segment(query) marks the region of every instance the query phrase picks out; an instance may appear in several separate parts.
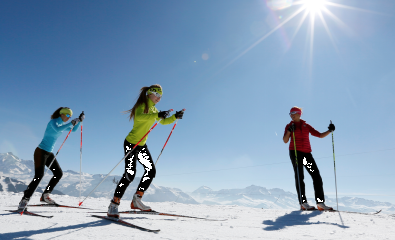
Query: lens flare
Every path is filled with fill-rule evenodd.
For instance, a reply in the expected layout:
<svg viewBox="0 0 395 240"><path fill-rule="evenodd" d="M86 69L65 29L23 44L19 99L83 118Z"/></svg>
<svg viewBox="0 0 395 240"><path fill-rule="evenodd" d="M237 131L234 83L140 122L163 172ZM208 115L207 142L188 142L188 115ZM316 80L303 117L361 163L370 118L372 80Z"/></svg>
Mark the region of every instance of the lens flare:
<svg viewBox="0 0 395 240"><path fill-rule="evenodd" d="M295 27L294 33L290 41L290 46L304 23L307 21L308 26L306 42L308 46L309 52L308 61L309 75L312 76L313 62L314 38L317 19L321 21L322 25L326 32L336 52L340 57L340 52L336 44L335 39L330 30L327 21L328 17L335 22L340 27L344 29L349 29L345 23L328 8L340 8L344 9L388 16L393 16L382 13L369 10L332 2L337 0L265 0L267 6L271 11L272 14L278 12L277 16L273 19L277 20L273 26L268 26L272 29L267 31L260 30L259 32L255 31L256 26L252 25L251 30L255 36L259 36L266 32L263 36L253 43L231 60L225 66L218 70L215 75L227 68L252 49L278 30L284 31L284 26L290 22L295 22L297 16L301 14L302 15L298 23L292 23ZM254 32L258 32L255 35Z"/></svg>
<svg viewBox="0 0 395 240"><path fill-rule="evenodd" d="M287 8L293 5L293 0L266 0L266 3L268 7L272 10L279 10Z"/></svg>
<svg viewBox="0 0 395 240"><path fill-rule="evenodd" d="M302 0L302 4L306 9L308 11L313 14L321 12L325 7L326 0Z"/></svg>

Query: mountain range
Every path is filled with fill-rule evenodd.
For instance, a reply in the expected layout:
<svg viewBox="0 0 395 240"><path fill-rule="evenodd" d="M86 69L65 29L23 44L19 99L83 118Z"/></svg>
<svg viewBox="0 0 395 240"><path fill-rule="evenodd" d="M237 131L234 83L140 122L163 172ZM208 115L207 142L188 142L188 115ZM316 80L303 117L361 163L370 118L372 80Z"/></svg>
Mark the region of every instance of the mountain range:
<svg viewBox="0 0 395 240"><path fill-rule="evenodd" d="M192 192L185 192L180 189L161 186L152 183L150 187L146 192L144 196L144 201L151 202L176 202L190 204L223 205L235 205L258 208L269 209L299 209L297 197L295 193L288 192L278 188L268 189L264 187L252 185L248 187L240 189L224 189L215 191L205 185ZM34 175L33 167L34 165L32 160L23 160L9 152L0 154L0 191L19 192L24 191ZM55 194L65 194L70 196L79 197L81 192L81 196L85 197L102 181L106 174L94 174L82 173L82 180L80 185L80 174L72 170L68 170L63 172L63 177L52 193ZM387 202L383 202L368 200L363 198L347 197L338 198L339 206L339 210L366 212L372 212L382 209L384 213L395 213L395 205ZM103 197L111 199L117 183L121 177L117 175L110 175L89 197ZM131 199L141 178L136 177L125 193L123 199ZM42 192L52 175L50 170L41 182L37 191ZM336 207L336 199L330 198L326 196L326 204L330 206ZM315 203L314 199L308 199L309 203Z"/></svg>

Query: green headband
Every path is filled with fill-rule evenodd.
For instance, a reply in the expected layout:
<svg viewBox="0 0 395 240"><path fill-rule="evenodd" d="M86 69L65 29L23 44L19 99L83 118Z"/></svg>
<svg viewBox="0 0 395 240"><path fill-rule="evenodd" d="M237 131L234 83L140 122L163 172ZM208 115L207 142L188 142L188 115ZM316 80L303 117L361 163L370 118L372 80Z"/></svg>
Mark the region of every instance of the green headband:
<svg viewBox="0 0 395 240"><path fill-rule="evenodd" d="M70 118L73 114L72 110L67 108L63 108L60 110L60 114L69 114L70 116Z"/></svg>
<svg viewBox="0 0 395 240"><path fill-rule="evenodd" d="M155 88L150 88L147 92L147 94L152 94L153 92L160 93L158 94L163 95L162 89L160 88L159 88L153 87Z"/></svg>

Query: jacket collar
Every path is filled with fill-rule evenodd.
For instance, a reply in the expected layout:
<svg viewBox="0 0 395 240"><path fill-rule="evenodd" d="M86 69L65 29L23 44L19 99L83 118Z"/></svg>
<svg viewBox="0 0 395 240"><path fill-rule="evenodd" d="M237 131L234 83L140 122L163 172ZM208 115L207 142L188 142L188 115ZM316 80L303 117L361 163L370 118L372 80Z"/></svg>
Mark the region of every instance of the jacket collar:
<svg viewBox="0 0 395 240"><path fill-rule="evenodd" d="M301 119L300 118L300 123L303 124L307 123L306 122L305 120ZM295 123L296 125L296 122L292 121L291 120L290 124Z"/></svg>
<svg viewBox="0 0 395 240"><path fill-rule="evenodd" d="M64 122L63 121L61 117L57 117L59 118L54 119L55 121L58 125L62 125L66 123Z"/></svg>
<svg viewBox="0 0 395 240"><path fill-rule="evenodd" d="M155 106L154 102L147 96L148 108L149 108L153 106Z"/></svg>

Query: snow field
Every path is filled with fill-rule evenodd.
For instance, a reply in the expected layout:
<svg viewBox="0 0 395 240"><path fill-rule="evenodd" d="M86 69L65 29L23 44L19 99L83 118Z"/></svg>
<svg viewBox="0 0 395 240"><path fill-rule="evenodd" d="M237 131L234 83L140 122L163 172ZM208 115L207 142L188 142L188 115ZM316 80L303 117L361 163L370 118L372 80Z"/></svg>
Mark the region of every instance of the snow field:
<svg viewBox="0 0 395 240"><path fill-rule="evenodd" d="M151 233L119 225L113 222L92 217L89 212L106 211L110 200L106 198L88 198L82 206L96 210L40 207L29 207L30 211L45 215L51 215L55 216L49 219L12 213L5 211L15 209L21 198L23 193L0 193L0 239L120 239L221 239L376 239L394 239L395 233L395 216L381 213L377 215L366 215L346 213L336 213L306 212L277 209L261 209L237 206L199 205L168 202L144 202L154 209L161 212L215 219L228 219L224 221L212 221L164 216L123 214L121 218L126 221L140 226L152 229L161 229L160 233ZM77 206L80 199L64 195L51 195L59 204ZM122 199L119 211L129 210L130 200ZM40 194L34 194L30 204L39 204ZM104 212L96 215L106 215Z"/></svg>

